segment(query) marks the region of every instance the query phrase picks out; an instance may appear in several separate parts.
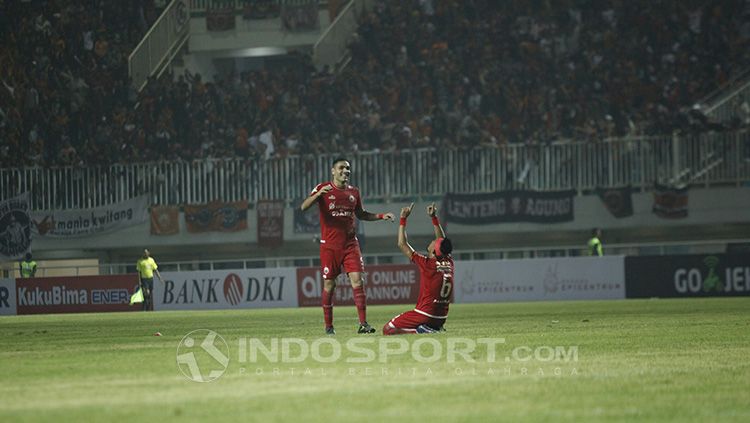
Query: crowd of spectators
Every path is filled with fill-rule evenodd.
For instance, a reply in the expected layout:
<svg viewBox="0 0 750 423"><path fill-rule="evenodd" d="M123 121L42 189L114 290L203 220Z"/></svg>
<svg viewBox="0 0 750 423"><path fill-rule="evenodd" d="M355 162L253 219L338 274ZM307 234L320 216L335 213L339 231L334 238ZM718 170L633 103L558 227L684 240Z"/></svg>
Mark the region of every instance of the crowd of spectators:
<svg viewBox="0 0 750 423"><path fill-rule="evenodd" d="M350 46L351 61L342 73L316 72L309 57L294 54L284 68L206 76L187 72L152 81L138 94L127 79L126 56L155 17L153 2L88 1L83 3L64 0L31 3L41 6L31 14L14 9L17 2L0 0L3 9L2 40L10 48L0 53L0 132L2 165L87 164L224 157L273 158L287 155L398 149L427 146L445 147L498 146L510 143L538 143L574 139L598 140L616 136L731 129L750 124L750 100L739 101L737 109L746 113L729 122L711 122L694 104L750 65L750 0L631 0L534 0L524 1L458 0L378 1L374 11L360 18L360 25Z"/></svg>
<svg viewBox="0 0 750 423"><path fill-rule="evenodd" d="M117 157L110 133L124 122L121 117L131 113L138 94L128 82L127 57L159 15L153 0L114 1L110 0L0 0L0 140L0 166L73 165L83 163L97 163L101 156Z"/></svg>

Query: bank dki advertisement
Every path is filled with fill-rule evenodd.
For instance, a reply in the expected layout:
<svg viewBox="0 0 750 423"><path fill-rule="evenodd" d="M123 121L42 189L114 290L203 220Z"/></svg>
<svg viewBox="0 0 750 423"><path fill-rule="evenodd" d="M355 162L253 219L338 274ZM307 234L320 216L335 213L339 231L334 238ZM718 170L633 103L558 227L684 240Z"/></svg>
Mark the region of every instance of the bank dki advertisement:
<svg viewBox="0 0 750 423"><path fill-rule="evenodd" d="M267 269L223 270L179 272L162 272L164 283L155 278L154 283L154 310L209 309L268 308L275 307L297 307L297 298L295 278L295 268L265 268Z"/></svg>

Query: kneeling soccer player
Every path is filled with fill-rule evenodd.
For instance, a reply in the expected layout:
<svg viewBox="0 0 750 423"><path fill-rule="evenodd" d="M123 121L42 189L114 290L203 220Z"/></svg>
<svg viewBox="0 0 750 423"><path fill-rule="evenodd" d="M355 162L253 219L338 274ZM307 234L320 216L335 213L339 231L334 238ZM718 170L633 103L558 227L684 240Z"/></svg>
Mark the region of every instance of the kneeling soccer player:
<svg viewBox="0 0 750 423"><path fill-rule="evenodd" d="M436 215L437 211L434 202L427 207L427 213L432 219L436 239L430 242L427 248L427 256L415 252L407 240L405 229L407 219L412 210L414 203L407 207L401 208L398 238L398 245L404 255L418 266L420 273L420 288L418 302L414 310L405 312L395 317L383 327L383 335L390 335L416 333L433 333L441 330L447 317L451 294L453 287L454 265L451 255L452 249L452 242L447 239Z"/></svg>

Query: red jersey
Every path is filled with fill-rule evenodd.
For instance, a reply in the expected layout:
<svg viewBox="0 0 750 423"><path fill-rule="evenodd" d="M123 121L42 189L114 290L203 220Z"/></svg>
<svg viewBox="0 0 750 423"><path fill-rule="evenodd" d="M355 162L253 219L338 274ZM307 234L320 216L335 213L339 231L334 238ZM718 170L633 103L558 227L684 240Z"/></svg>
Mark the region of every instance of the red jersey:
<svg viewBox="0 0 750 423"><path fill-rule="evenodd" d="M357 212L363 210L359 191L356 187L349 185L342 189L337 187L331 182L327 182L316 185L311 194L315 193L327 185L334 187L329 192L320 196L317 201L320 212L321 238L321 243L324 247L332 249L343 249L350 242L357 241L355 224L354 220Z"/></svg>
<svg viewBox="0 0 750 423"><path fill-rule="evenodd" d="M430 258L415 252L410 259L419 267L420 273L420 289L418 301L415 311L426 316L436 318L443 318L447 317L451 295L453 289L454 263L452 257L448 256L440 260L434 257Z"/></svg>

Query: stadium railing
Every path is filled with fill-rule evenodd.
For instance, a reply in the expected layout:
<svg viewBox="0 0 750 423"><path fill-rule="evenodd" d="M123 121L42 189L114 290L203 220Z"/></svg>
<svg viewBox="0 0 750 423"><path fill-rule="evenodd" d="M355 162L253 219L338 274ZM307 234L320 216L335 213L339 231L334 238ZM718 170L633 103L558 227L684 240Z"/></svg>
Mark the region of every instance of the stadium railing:
<svg viewBox="0 0 750 423"><path fill-rule="evenodd" d="M172 0L158 19L128 57L128 67L129 75L135 87L140 90L144 87L151 75L160 75L188 39L190 23L190 14L187 0Z"/></svg>
<svg viewBox="0 0 750 423"><path fill-rule="evenodd" d="M742 185L750 180L750 130L716 133L684 137L630 137L593 142L581 141L531 145L512 145L466 149L422 149L355 153L348 157L352 164L352 183L360 187L370 201L391 201L439 198L447 192L488 192L519 189L546 191L574 189L581 193L598 188L630 186L641 191L649 191L656 181L678 185ZM267 160L221 159L121 164L108 166L0 168L0 198L10 198L25 192L31 192L30 209L38 210L91 208L127 200L139 195L148 194L153 205L178 205L204 203L216 200L229 201L247 200L252 204L261 199L299 201L317 184L330 178L331 160L336 156L330 155L299 155Z"/></svg>
<svg viewBox="0 0 750 423"><path fill-rule="evenodd" d="M319 256L281 256L277 257L215 260L159 261L160 272L173 272L250 269L259 268L292 267L313 267L319 265ZM728 245L750 245L750 239L730 239L732 240L660 242L605 244L605 255L626 255L631 256L685 254L714 254L728 252ZM483 260L555 257L572 257L586 255L585 249L580 245L563 245L557 246L517 248L506 248L456 251L455 256L457 260ZM104 263L96 265L40 265L37 271L36 277L99 275L136 273L135 263ZM369 254L364 257L366 264L407 264L408 260L399 252L387 254ZM18 277L18 264L9 262L0 267L0 277Z"/></svg>
<svg viewBox="0 0 750 423"><path fill-rule="evenodd" d="M743 101L750 101L750 68L746 68L745 70L732 78L729 82L700 101L698 105L702 107L704 113L715 121L722 122L727 122L735 118L741 118L740 113L740 106Z"/></svg>
<svg viewBox="0 0 750 423"><path fill-rule="evenodd" d="M313 47L313 61L317 68L321 69L326 65L333 69L337 68L340 61L347 56L347 44L357 27L357 18L365 11L373 10L374 0L362 0L349 2L341 11L336 18L320 37Z"/></svg>

